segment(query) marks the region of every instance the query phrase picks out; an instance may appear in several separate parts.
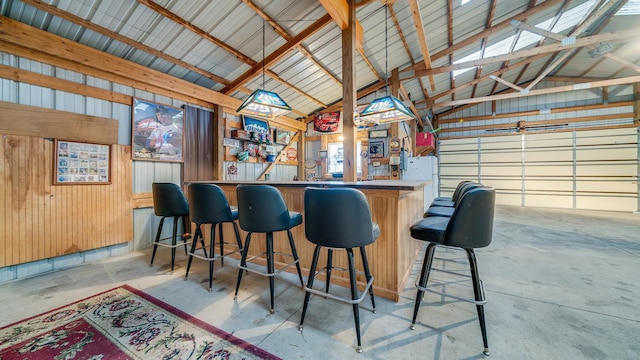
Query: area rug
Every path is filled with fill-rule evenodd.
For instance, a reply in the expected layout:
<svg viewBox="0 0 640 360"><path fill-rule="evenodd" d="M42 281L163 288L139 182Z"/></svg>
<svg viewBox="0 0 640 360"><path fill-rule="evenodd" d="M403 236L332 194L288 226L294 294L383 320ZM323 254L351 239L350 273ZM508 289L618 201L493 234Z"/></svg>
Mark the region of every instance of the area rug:
<svg viewBox="0 0 640 360"><path fill-rule="evenodd" d="M249 343L189 315L137 289L124 285L39 315L0 328L0 360L19 359L173 359L280 359L275 356Z"/></svg>

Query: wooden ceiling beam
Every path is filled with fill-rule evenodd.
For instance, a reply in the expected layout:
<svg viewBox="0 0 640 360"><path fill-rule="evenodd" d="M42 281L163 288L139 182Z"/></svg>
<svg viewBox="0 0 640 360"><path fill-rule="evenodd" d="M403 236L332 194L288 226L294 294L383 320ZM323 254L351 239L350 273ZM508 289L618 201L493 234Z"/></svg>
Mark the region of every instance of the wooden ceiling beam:
<svg viewBox="0 0 640 360"><path fill-rule="evenodd" d="M247 64L255 63L255 61L248 56L242 53L223 41L213 36L209 33L166 9L151 0L135 0L148 7L163 16L179 24L185 28L188 29L211 42L224 49L235 56L241 61Z"/></svg>
<svg viewBox="0 0 640 360"><path fill-rule="evenodd" d="M287 41L291 40L292 36L280 25L272 18L267 14L251 0L243 0L243 2L255 12L272 26L275 32ZM337 76L330 71L317 59L315 57L303 44L298 44L295 48L304 56L313 63L331 79L337 84L341 86L342 84L341 80L337 78Z"/></svg>
<svg viewBox="0 0 640 360"><path fill-rule="evenodd" d="M496 4L497 0L491 0L491 2L485 26L485 30L491 27L495 13ZM480 53L480 58L483 58L485 53L486 47L488 40L486 37L482 41ZM483 67L477 67L476 72L475 79L480 78L482 73ZM471 97L476 97L477 84L472 87L473 88Z"/></svg>
<svg viewBox="0 0 640 360"><path fill-rule="evenodd" d="M206 71L186 62L171 56L163 52L134 40L108 29L53 6L38 0L23 0L24 3L31 6L95 32L123 43L182 67L206 77L218 83L225 85L229 85L230 81L222 77Z"/></svg>
<svg viewBox="0 0 640 360"><path fill-rule="evenodd" d="M415 64L415 60L412 54L403 32L401 28L395 12L393 6L389 6L388 9L397 32L401 40L409 58L412 64ZM417 78L420 84L421 90L425 98L429 98L426 88L423 82L422 78Z"/></svg>
<svg viewBox="0 0 640 360"><path fill-rule="evenodd" d="M345 30L348 26L348 4L346 0L318 0L341 30ZM360 51L364 51L363 44L363 30L362 26L359 21L356 20L356 48Z"/></svg>
<svg viewBox="0 0 640 360"><path fill-rule="evenodd" d="M462 69L485 65L497 62L501 62L519 58L524 58L541 54L545 54L582 47L602 42L622 42L640 36L640 29L636 28L629 29L585 37L576 39L575 43L568 44L558 43L518 51L511 54L500 55L472 61L439 67L428 70L415 71L411 74L402 78L404 80L418 76L427 76Z"/></svg>
<svg viewBox="0 0 640 360"><path fill-rule="evenodd" d="M44 52L56 57L99 70L104 71L137 81L139 89L145 89L145 84L177 93L188 95L192 97L233 109L240 105L241 101L229 96L163 73L133 62L122 59L85 45L74 42L54 34L30 26L0 15L0 40L19 46L25 47L33 51Z"/></svg>
<svg viewBox="0 0 640 360"><path fill-rule="evenodd" d="M539 12L547 10L555 6L565 0L547 0L540 4L501 22L490 28L478 33L442 50L439 52L431 56L431 60L436 60L453 53L475 43L476 42L493 34L511 26L510 23L513 20L521 20L526 19ZM416 63L418 64L399 70L402 72L420 70L424 70L424 63Z"/></svg>
<svg viewBox="0 0 640 360"><path fill-rule="evenodd" d="M263 67L268 67L279 60L295 47L321 29L331 21L331 17L327 14L316 21L311 25L298 34L293 37L283 45L260 62L257 63L221 91L226 95L235 91L250 78L261 72Z"/></svg>
<svg viewBox="0 0 640 360"><path fill-rule="evenodd" d="M425 69L431 69L432 67L431 58L428 45L421 14L420 7L416 0L409 0L409 3L418 39L423 57L423 62ZM429 80L431 88L431 91L435 92L435 83L433 75L429 75Z"/></svg>
<svg viewBox="0 0 640 360"><path fill-rule="evenodd" d="M551 88L532 90L527 93L511 93L489 96L453 101L432 104L435 107L445 107L466 104L476 104L482 102L515 98L527 96L533 96L587 89L618 85L630 84L636 82L640 82L640 75L630 77L597 81L573 85L569 85Z"/></svg>

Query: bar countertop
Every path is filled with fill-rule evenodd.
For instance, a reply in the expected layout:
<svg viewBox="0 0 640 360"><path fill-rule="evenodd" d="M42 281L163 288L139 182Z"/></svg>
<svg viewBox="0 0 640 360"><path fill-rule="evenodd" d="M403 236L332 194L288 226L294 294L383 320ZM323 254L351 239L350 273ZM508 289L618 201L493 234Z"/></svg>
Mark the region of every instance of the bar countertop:
<svg viewBox="0 0 640 360"><path fill-rule="evenodd" d="M334 181L252 181L228 180L220 181L213 180L209 181L185 181L184 184L187 185L191 183L207 183L221 185L228 185L251 184L256 185L261 184L279 187L348 187L360 189L389 190L416 191L423 188L430 181L415 181L393 180L377 180L352 182Z"/></svg>

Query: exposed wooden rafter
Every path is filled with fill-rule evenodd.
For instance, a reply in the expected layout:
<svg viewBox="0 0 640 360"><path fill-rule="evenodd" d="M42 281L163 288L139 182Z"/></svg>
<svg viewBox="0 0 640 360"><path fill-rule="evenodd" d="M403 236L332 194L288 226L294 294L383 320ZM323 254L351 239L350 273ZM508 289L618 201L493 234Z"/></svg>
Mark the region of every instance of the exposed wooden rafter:
<svg viewBox="0 0 640 360"><path fill-rule="evenodd" d="M416 0L408 0L411 10L414 23L416 30L416 35L417 35L423 57L423 62L424 66L427 70L432 68L431 57L429 53L429 49L425 32L424 31L424 26L422 21L422 17L419 5ZM433 76L429 76L429 80L431 88L431 91L436 91L435 82Z"/></svg>

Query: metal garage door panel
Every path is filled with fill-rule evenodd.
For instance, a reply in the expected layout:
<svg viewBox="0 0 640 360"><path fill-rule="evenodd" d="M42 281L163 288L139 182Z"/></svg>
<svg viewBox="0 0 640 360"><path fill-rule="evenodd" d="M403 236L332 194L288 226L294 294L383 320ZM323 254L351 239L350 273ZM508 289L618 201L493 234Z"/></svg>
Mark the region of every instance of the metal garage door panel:
<svg viewBox="0 0 640 360"><path fill-rule="evenodd" d="M629 160L637 158L637 148L634 146L626 146L622 147L618 146L601 146L589 149L579 148L576 154L576 161L615 160Z"/></svg>
<svg viewBox="0 0 640 360"><path fill-rule="evenodd" d="M589 145L606 144L637 143L637 134L638 130L635 128L624 128L622 129L613 129L593 131L584 131L576 133L576 142L577 146Z"/></svg>
<svg viewBox="0 0 640 360"><path fill-rule="evenodd" d="M504 177L516 177L520 178L522 174L522 170L521 166L486 166L486 165L482 167L482 176L485 177L497 176Z"/></svg>
<svg viewBox="0 0 640 360"><path fill-rule="evenodd" d="M612 193L610 192L635 194L637 190L637 185L635 181L627 180L616 181L608 180L603 180L601 181L578 181L576 185L576 190L579 192L591 192Z"/></svg>
<svg viewBox="0 0 640 360"><path fill-rule="evenodd" d="M521 152L517 151L509 152L489 151L483 150L481 155L481 159L483 163L498 163L509 162L513 163L520 164L522 160Z"/></svg>
<svg viewBox="0 0 640 360"><path fill-rule="evenodd" d="M573 208L573 201L572 196L568 195L565 196L561 195L545 195L527 194L525 202L525 206L540 207L566 208Z"/></svg>
<svg viewBox="0 0 640 360"><path fill-rule="evenodd" d="M478 172L478 166L444 166L440 168L440 177L446 177L465 178L465 179L469 178L469 180L477 178Z"/></svg>
<svg viewBox="0 0 640 360"><path fill-rule="evenodd" d="M573 152L571 149L567 150L535 150L529 149L525 151L525 161L530 162L538 162L542 161L553 162L564 161L573 162Z"/></svg>
<svg viewBox="0 0 640 360"><path fill-rule="evenodd" d="M518 193L506 193L502 192L498 194L496 194L496 204L505 205L517 206L521 206L522 204L522 195Z"/></svg>
<svg viewBox="0 0 640 360"><path fill-rule="evenodd" d="M608 197L596 196L579 196L576 201L576 207L582 209L610 211L616 211L633 212L637 210L637 198L631 198Z"/></svg>
<svg viewBox="0 0 640 360"><path fill-rule="evenodd" d="M536 164L534 165L528 165L525 170L525 178L540 176L565 177L568 176L573 176L573 166L569 165L545 164Z"/></svg>
<svg viewBox="0 0 640 360"><path fill-rule="evenodd" d="M635 177L637 174L637 165L628 163L618 164L599 164L595 164L585 165L578 165L576 168L576 174L578 177L583 176L608 176L606 177L615 176L624 176Z"/></svg>
<svg viewBox="0 0 640 360"><path fill-rule="evenodd" d="M525 191L537 191L541 192L560 191L566 192L570 194L573 190L573 183L570 178L565 180L526 180L525 185Z"/></svg>
<svg viewBox="0 0 640 360"><path fill-rule="evenodd" d="M474 164L478 162L476 153L470 154L465 153L459 154L452 154L446 153L448 154L441 154L439 158L441 164L451 164L470 163Z"/></svg>

